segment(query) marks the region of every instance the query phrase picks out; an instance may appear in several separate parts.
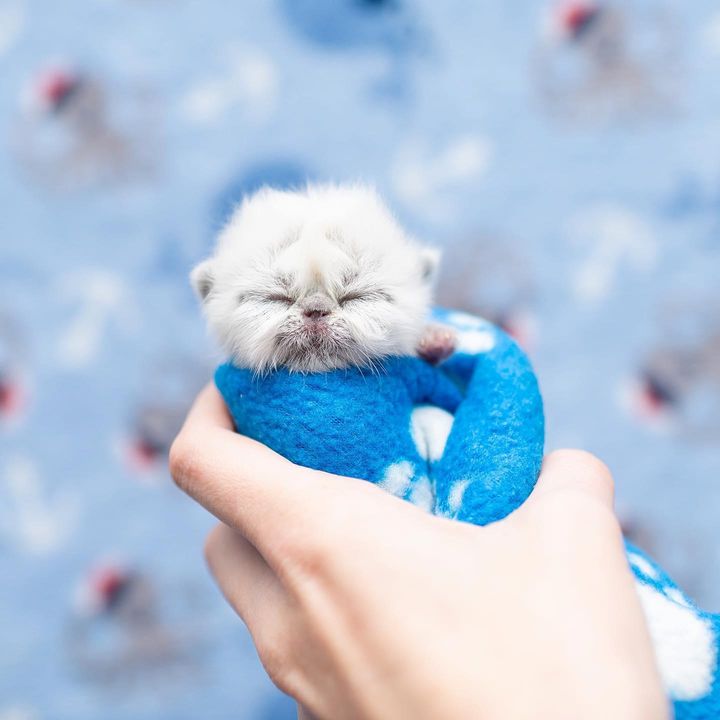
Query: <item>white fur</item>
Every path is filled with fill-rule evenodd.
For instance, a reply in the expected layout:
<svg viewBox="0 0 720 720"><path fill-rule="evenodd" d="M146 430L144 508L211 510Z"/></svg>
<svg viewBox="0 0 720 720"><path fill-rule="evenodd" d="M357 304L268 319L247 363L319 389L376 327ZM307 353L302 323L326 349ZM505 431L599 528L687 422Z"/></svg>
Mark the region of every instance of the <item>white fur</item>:
<svg viewBox="0 0 720 720"><path fill-rule="evenodd" d="M714 633L709 621L700 617L684 598L682 603L677 603L649 585L638 582L636 584L654 646L661 677L668 693L675 700L691 701L699 699L708 694L712 686L713 674L717 660Z"/></svg>
<svg viewBox="0 0 720 720"><path fill-rule="evenodd" d="M416 244L401 228L373 189L360 185L342 186L322 185L295 192L263 189L243 202L220 235L214 255L194 269L191 280L202 299L208 323L235 364L261 372L283 365L295 371L312 372L353 365L367 365L384 356L412 354L421 337L432 295L427 272L437 256ZM312 333L302 311L319 302L328 313L323 322L323 334Z"/></svg>

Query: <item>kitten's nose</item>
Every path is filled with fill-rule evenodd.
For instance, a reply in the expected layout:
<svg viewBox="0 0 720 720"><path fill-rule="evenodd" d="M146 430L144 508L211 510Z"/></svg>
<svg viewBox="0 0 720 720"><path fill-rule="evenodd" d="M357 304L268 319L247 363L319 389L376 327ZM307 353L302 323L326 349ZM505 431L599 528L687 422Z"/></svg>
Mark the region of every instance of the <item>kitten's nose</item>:
<svg viewBox="0 0 720 720"><path fill-rule="evenodd" d="M316 294L305 299L302 303L302 311L304 316L309 319L317 320L327 316L332 312L332 302L327 296Z"/></svg>

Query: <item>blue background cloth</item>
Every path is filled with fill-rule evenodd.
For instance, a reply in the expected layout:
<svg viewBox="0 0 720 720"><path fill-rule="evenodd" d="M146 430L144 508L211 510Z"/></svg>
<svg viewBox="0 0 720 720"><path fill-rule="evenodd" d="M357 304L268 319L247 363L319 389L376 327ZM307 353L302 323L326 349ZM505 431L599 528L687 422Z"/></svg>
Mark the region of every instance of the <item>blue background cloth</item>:
<svg viewBox="0 0 720 720"><path fill-rule="evenodd" d="M599 61L592 44L612 25L600 14L578 35L571 20L542 0L495 3L417 0L269 0L261 3L177 0L0 0L0 229L0 568L7 580L0 594L0 714L16 718L291 718L293 709L267 682L244 629L213 588L202 565L201 542L212 520L172 487L164 467L166 450L193 393L209 378L217 362L186 280L188 268L207 253L227 210L241 195L266 181L292 186L308 178L373 180L410 230L446 250L438 297L443 304L489 315L514 332L531 354L544 392L549 448L575 444L597 452L615 471L620 512L630 533L702 607L720 609L720 492L720 244L719 17L716 2L622 2L625 33L617 57ZM138 641L155 632L154 655Z"/></svg>

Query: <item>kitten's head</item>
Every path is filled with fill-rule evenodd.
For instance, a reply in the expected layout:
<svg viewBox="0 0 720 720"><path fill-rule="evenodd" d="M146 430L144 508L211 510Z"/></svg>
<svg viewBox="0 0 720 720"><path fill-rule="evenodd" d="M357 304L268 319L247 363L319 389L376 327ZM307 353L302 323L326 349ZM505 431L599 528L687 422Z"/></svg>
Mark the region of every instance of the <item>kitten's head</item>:
<svg viewBox="0 0 720 720"><path fill-rule="evenodd" d="M210 326L235 364L261 372L284 366L299 373L370 364L383 356L412 354L421 336L431 297L431 279L437 260L437 252L419 247L405 234L374 191L364 186L311 186L299 193L264 189L244 201L220 235L214 255L197 266L190 275Z"/></svg>

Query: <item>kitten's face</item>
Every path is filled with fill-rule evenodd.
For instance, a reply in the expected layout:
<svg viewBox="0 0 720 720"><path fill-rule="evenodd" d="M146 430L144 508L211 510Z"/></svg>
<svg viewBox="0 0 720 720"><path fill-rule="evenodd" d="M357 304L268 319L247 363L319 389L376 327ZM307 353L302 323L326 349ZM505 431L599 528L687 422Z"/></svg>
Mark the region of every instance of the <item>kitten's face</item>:
<svg viewBox="0 0 720 720"><path fill-rule="evenodd" d="M365 366L384 356L413 354L422 333L430 300L429 276L436 257L408 239L374 193L365 188L317 187L301 193L262 191L244 203L221 235L215 255L194 269L192 278L209 323L235 364L261 372L282 366L298 372L315 372L350 366Z"/></svg>

